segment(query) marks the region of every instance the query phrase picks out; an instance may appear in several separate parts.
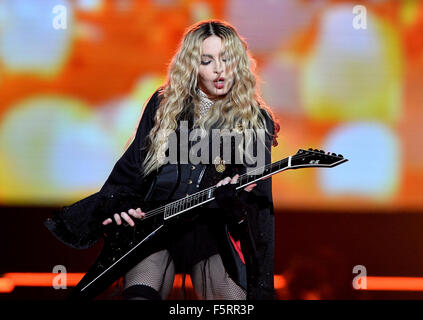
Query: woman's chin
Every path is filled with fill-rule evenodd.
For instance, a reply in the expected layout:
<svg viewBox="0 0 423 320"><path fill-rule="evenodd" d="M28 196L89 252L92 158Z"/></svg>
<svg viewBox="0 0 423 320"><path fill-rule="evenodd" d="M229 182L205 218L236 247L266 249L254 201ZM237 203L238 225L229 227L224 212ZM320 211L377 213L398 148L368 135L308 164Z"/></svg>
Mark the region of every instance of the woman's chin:
<svg viewBox="0 0 423 320"><path fill-rule="evenodd" d="M222 97L226 95L228 92L229 91L228 88L222 87L224 88L213 88L213 90L208 90L208 92L207 93L210 99L217 99Z"/></svg>

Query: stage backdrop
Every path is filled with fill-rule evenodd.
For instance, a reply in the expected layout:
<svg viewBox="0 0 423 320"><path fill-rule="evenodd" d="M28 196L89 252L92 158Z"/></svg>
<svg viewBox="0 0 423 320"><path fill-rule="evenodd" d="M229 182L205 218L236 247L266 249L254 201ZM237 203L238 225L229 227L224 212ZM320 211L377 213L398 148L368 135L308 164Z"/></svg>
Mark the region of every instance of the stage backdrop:
<svg viewBox="0 0 423 320"><path fill-rule="evenodd" d="M278 117L281 128L278 146L272 152L273 161L292 155L300 148L315 148L344 155L350 161L333 169L308 169L287 171L272 178L275 208L314 208L354 212L369 211L421 211L423 207L420 183L423 177L423 1L361 1L359 6L355 1L247 0L210 1L144 0L78 0L2 0L0 8L0 205L47 205L58 206L75 201L99 190L122 153L141 113L145 101L165 79L167 66L187 26L203 19L218 18L233 24L248 43L250 52L256 60L263 96Z"/></svg>

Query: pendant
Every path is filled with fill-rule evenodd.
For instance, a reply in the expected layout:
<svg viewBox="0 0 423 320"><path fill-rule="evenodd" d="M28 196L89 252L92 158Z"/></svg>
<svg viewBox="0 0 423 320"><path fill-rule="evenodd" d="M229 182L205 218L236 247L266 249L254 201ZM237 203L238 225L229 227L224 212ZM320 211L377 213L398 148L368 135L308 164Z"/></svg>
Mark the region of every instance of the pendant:
<svg viewBox="0 0 423 320"><path fill-rule="evenodd" d="M225 171L226 167L224 163L226 162L223 160L218 156L217 156L214 161L215 167L217 172L221 173Z"/></svg>
<svg viewBox="0 0 423 320"><path fill-rule="evenodd" d="M238 123L236 127L235 129L234 127L235 132L237 132L239 134L243 133L244 129L241 123Z"/></svg>

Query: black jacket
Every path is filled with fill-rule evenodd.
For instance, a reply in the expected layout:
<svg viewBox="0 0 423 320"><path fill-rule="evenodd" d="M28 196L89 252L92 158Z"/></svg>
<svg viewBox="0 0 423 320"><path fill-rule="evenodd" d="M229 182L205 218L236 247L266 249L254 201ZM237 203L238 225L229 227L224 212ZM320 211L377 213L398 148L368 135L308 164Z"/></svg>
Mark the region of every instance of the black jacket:
<svg viewBox="0 0 423 320"><path fill-rule="evenodd" d="M43 223L60 241L74 248L81 249L88 248L98 241L103 235L102 221L115 212L126 211L136 205L130 202L141 197L147 201L155 192L156 178L162 177L163 167L144 178L141 171L141 165L145 157L147 149L147 137L154 124L154 116L160 103L161 97L158 89L152 96L145 108L134 140L116 164L102 188L96 193L68 206L64 206L51 217ZM274 221L272 191L272 177L263 181L259 181L256 187L243 198L247 209L247 218L244 223L236 227L236 231L241 233L241 245L245 261L246 268L240 265L239 257L232 245L228 235L233 226L225 224L225 229L222 233L222 259L226 269L231 277L240 284L247 281L247 299L274 299L273 269L274 253ZM188 193L208 187L227 176L231 177L236 173L245 173L246 168L242 165L228 165L226 170L222 174L216 171L214 164L199 164L191 174L195 176L193 185L187 185L183 191L182 184L177 179L179 174L179 180L187 179L187 170L182 170L180 165L167 166L167 175L174 176L174 185L178 187L170 195L178 199L180 192ZM271 163L270 149L272 144L272 137L266 135L266 164ZM273 133L273 122L270 116L262 108L268 130ZM206 208L219 208L215 201L211 201ZM192 122L192 114L185 114L186 119Z"/></svg>

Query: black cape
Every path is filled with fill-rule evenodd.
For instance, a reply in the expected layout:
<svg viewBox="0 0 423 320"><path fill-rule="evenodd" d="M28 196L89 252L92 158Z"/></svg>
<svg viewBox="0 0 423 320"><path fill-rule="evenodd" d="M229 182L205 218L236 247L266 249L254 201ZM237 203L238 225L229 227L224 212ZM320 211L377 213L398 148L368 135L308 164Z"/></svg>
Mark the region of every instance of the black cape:
<svg viewBox="0 0 423 320"><path fill-rule="evenodd" d="M99 191L83 199L54 212L53 216L44 222L45 226L62 242L71 247L78 249L88 248L95 244L103 235L102 222L114 212L126 211L136 205L130 202L136 199L143 198L154 190L154 172L144 178L141 169L148 148L147 137L154 124L154 116L161 101L160 87L151 97L144 110L134 140L114 166L107 180ZM270 177L264 180L259 181L246 200L247 206L247 218L243 229L244 235L241 239L241 246L247 272L247 299L274 299L274 216L272 190L272 178ZM222 256L223 262L231 277L239 279L236 264L240 260L233 257L238 254L233 250L228 250ZM266 164L271 164L271 148L273 138L266 134L266 152L265 156ZM261 109L266 120L267 129L273 133L274 123L271 117L265 110ZM212 175L216 172L215 165L210 164L204 179L212 181ZM239 170L234 165L235 172L244 173L246 168ZM230 242L228 237L226 242Z"/></svg>

